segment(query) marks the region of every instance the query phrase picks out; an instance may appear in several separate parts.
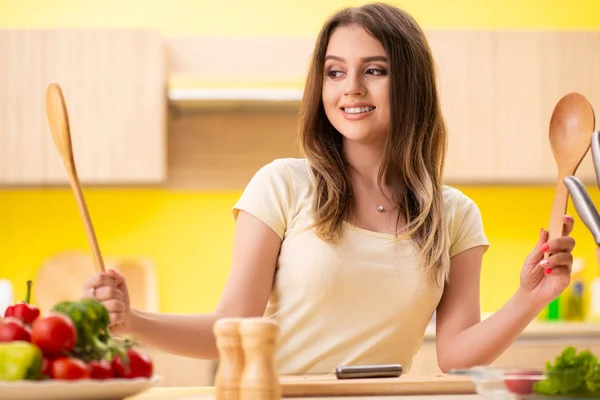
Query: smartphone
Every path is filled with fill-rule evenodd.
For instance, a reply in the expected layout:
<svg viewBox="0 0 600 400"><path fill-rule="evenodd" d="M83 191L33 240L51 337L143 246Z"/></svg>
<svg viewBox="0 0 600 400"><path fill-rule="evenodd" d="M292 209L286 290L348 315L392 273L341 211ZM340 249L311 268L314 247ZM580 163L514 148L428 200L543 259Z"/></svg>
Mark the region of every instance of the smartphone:
<svg viewBox="0 0 600 400"><path fill-rule="evenodd" d="M379 365L367 365L341 366L336 369L336 375L337 379L348 379L371 378L396 377L400 377L403 371L402 365L398 364L381 364Z"/></svg>

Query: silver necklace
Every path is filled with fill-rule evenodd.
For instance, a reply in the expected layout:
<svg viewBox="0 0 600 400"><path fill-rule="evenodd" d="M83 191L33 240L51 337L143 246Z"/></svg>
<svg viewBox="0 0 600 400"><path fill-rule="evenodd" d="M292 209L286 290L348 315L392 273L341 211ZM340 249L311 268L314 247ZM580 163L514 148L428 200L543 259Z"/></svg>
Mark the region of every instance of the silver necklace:
<svg viewBox="0 0 600 400"><path fill-rule="evenodd" d="M385 209L383 205L377 203L373 198L370 191L367 188L366 190L368 195L371 199L376 205L376 210L381 213L385 211ZM365 181L363 177L359 172L355 170L365 185L366 187L366 185Z"/></svg>

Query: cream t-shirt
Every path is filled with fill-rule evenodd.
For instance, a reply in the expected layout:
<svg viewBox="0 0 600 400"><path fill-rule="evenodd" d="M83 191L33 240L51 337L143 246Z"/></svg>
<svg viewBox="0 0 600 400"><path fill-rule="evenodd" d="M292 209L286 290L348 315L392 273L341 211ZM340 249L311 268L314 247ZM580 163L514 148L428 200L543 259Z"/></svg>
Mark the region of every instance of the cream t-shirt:
<svg viewBox="0 0 600 400"><path fill-rule="evenodd" d="M392 235L368 231L345 223L343 239L338 244L331 244L318 238L314 229L309 229L313 221L311 214L314 189L310 168L307 159L277 159L261 168L251 180L233 209L234 219L241 209L260 219L277 233L282 240L274 283L265 316L276 320L281 328L275 359L279 374L331 373L340 365L401 363L406 373L410 370L413 357L421 346L426 328L441 298L442 290L430 284L427 277L422 271L417 249L410 240L398 240ZM444 194L448 226L451 242L450 257L473 246L488 246L479 210L475 203L457 189L444 185Z"/></svg>

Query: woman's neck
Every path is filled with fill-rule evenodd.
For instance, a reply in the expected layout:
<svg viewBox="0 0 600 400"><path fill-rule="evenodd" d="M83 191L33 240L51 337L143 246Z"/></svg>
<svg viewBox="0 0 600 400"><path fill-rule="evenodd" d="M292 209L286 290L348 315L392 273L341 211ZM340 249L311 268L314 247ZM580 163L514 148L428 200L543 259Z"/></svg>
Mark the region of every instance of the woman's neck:
<svg viewBox="0 0 600 400"><path fill-rule="evenodd" d="M383 156L383 148L365 144L345 140L343 145L345 158L351 169L350 175L358 174L363 182L370 187L377 187L377 179Z"/></svg>

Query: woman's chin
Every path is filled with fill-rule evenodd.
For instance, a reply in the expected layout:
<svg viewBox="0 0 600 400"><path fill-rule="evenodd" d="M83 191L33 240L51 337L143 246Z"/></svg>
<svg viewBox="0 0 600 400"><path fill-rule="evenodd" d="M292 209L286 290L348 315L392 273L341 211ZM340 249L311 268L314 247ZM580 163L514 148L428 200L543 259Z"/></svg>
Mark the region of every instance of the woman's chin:
<svg viewBox="0 0 600 400"><path fill-rule="evenodd" d="M344 141L348 143L353 143L367 145L383 144L384 140L384 136L370 130L361 130L353 129L351 130L345 130L341 133L344 138Z"/></svg>

